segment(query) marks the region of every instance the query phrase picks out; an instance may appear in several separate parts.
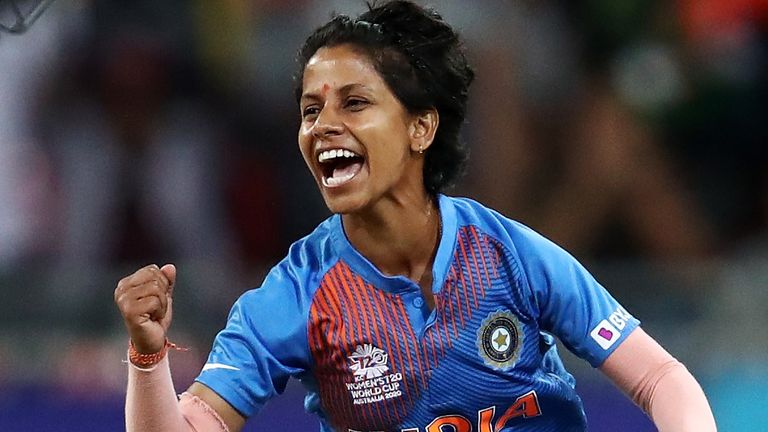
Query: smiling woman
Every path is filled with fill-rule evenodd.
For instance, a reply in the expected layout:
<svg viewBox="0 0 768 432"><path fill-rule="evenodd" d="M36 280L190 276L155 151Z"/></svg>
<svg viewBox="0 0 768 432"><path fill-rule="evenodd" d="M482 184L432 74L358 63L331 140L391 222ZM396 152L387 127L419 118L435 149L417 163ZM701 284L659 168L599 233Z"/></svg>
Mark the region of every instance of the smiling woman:
<svg viewBox="0 0 768 432"><path fill-rule="evenodd" d="M376 212L383 200L395 205L402 195L421 198L426 204L427 194L421 177L424 165L424 152L431 146L437 127L438 115L434 108L412 113L405 108L370 62L368 55L349 44L319 48L303 69L303 92L300 99L302 121L299 133L299 144L305 160L316 178L328 206L334 213L351 214L366 210Z"/></svg>
<svg viewBox="0 0 768 432"><path fill-rule="evenodd" d="M283 391L289 378L298 378L307 388L306 409L319 417L322 431L365 431L440 432L450 426L453 432L566 431L586 431L585 413L572 377L564 368L556 349L555 336L572 352L597 367L648 412L661 431L714 431L714 422L703 392L687 370L638 327L639 323L571 255L533 231L470 199L450 197L441 192L459 176L467 154L459 139L472 73L455 32L437 13L407 1L392 1L373 7L356 19L339 15L310 35L300 52L296 95L302 119L297 138L302 155L333 215L291 247L287 257L270 271L260 288L248 291L236 302L198 378L177 404L166 357L176 269L173 265L146 267L120 281L114 295L130 335L130 363L126 413L127 431L237 431L271 398Z"/></svg>

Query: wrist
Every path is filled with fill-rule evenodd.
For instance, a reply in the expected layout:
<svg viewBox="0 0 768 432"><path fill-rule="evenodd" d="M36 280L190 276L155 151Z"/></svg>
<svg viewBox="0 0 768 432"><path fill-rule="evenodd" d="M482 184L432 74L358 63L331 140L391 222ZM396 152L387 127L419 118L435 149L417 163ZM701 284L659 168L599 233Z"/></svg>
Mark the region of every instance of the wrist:
<svg viewBox="0 0 768 432"><path fill-rule="evenodd" d="M171 348L178 351L188 351L187 347L181 347L176 344L169 341L166 337L161 348L155 352L149 353L139 352L134 345L133 341L129 338L128 357L129 362L135 366L142 369L149 369L161 362L166 357L168 352Z"/></svg>
<svg viewBox="0 0 768 432"><path fill-rule="evenodd" d="M166 343L169 340L165 337L159 341L148 342L140 338L136 339L129 336L129 348L132 347L137 353L142 354L154 354L159 352L163 350Z"/></svg>
<svg viewBox="0 0 768 432"><path fill-rule="evenodd" d="M150 368L157 364L165 358L168 352L169 348L177 346L172 343L166 338L160 348L155 350L138 350L131 339L129 339L128 354L128 360L134 365L142 369Z"/></svg>

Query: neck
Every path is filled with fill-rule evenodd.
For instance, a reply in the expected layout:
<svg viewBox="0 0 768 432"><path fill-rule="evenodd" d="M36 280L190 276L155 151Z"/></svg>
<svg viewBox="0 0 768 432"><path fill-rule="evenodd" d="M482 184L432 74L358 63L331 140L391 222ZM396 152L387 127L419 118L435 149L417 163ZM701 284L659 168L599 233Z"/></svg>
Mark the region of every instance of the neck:
<svg viewBox="0 0 768 432"><path fill-rule="evenodd" d="M397 200L384 200L373 209L358 213L343 215L344 229L352 245L381 271L388 275L403 275L420 284L427 278L431 281L431 270L440 235L440 218L437 200L425 193L415 196L407 196Z"/></svg>

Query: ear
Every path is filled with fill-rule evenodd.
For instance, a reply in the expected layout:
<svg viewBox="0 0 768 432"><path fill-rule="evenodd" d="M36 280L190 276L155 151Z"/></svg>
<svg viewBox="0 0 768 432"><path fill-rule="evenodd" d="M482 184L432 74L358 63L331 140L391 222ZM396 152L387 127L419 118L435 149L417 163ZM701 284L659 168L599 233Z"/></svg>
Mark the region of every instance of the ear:
<svg viewBox="0 0 768 432"><path fill-rule="evenodd" d="M422 153L428 149L432 144L439 124L439 116L436 109L431 108L413 116L410 128L411 147L411 151L418 153Z"/></svg>

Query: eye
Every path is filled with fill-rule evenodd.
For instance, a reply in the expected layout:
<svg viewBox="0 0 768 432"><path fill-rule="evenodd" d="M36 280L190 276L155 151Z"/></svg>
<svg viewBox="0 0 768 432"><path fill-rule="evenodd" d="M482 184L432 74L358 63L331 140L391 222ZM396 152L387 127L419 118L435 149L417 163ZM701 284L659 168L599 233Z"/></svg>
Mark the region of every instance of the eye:
<svg viewBox="0 0 768 432"><path fill-rule="evenodd" d="M345 103L345 107L353 111L359 111L365 108L370 102L364 99L360 98L348 98Z"/></svg>
<svg viewBox="0 0 768 432"><path fill-rule="evenodd" d="M318 115L320 111L319 107L312 105L313 106L308 106L302 109L302 118L305 120L310 120L314 118Z"/></svg>

